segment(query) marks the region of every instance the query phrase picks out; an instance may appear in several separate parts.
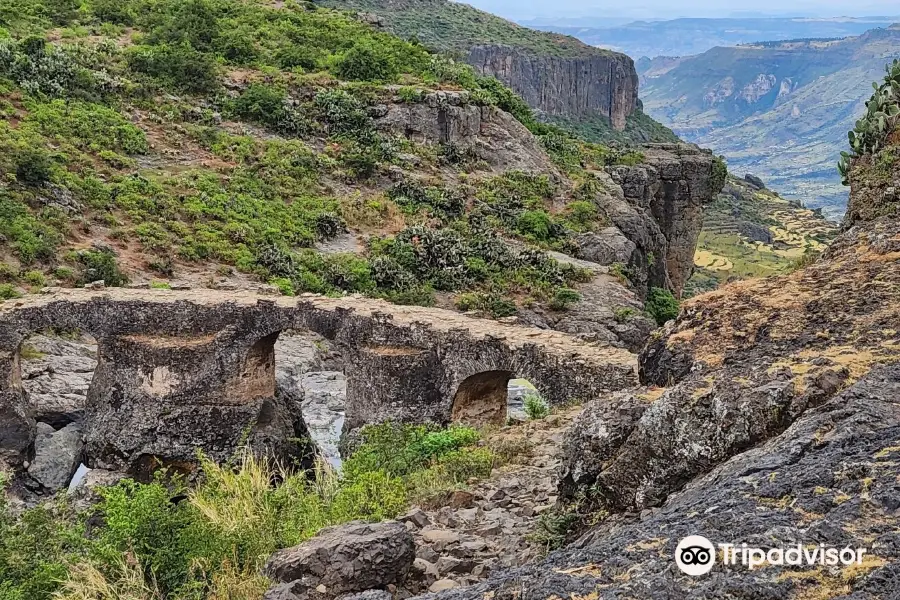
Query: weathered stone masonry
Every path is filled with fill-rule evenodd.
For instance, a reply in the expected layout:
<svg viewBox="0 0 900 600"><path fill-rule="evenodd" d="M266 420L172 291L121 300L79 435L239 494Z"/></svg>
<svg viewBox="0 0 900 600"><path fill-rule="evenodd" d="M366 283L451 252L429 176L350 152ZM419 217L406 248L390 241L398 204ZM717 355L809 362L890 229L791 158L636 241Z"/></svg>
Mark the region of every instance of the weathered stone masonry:
<svg viewBox="0 0 900 600"><path fill-rule="evenodd" d="M510 377L528 377L551 403L592 398L603 392L625 388L635 383L635 359L626 351L586 344L565 334L474 319L450 311L398 306L362 298L272 298L208 291L182 292L136 290L66 291L0 305L0 459L17 468L33 454L35 423L21 382L19 353L23 339L45 329L79 330L98 339L98 366L88 392L84 422L84 460L88 465L140 474L160 463L190 467L199 449L219 462L228 458L243 444L288 459L296 449L292 439L305 429L298 405L281 398L275 387L274 346L281 331L310 330L336 343L345 357L348 391L345 433L352 433L366 423L388 420L445 423L454 419L485 423L505 419L505 388Z"/></svg>

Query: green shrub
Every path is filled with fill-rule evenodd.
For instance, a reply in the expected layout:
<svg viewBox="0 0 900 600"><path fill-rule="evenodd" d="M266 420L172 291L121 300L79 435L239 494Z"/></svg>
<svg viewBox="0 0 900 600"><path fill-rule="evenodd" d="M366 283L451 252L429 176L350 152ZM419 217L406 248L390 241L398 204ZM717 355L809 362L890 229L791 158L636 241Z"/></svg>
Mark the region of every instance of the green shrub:
<svg viewBox="0 0 900 600"><path fill-rule="evenodd" d="M545 418L550 414L550 410L549 406L541 396L532 392L528 392L524 397L524 410L529 420L540 420Z"/></svg>
<svg viewBox="0 0 900 600"><path fill-rule="evenodd" d="M407 506L406 490L403 481L382 471L358 473L337 491L331 505L331 513L333 522L345 522L358 519L376 521L396 518Z"/></svg>
<svg viewBox="0 0 900 600"><path fill-rule="evenodd" d="M22 279L29 284L35 287L44 287L46 284L46 278L41 271L34 270L30 270L23 274Z"/></svg>
<svg viewBox="0 0 900 600"><path fill-rule="evenodd" d="M517 228L523 235L530 236L539 241L547 241L551 236L552 223L549 215L543 210L537 210L533 211L525 211L519 217L517 223Z"/></svg>
<svg viewBox="0 0 900 600"><path fill-rule="evenodd" d="M516 314L518 309L515 303L511 300L496 293L489 293L475 292L473 293L460 294L455 300L455 304L458 309L465 312L472 311L478 311L487 313L496 318L508 317Z"/></svg>
<svg viewBox="0 0 900 600"><path fill-rule="evenodd" d="M145 74L157 80L165 86L191 93L209 93L218 89L218 68L213 56L198 51L189 45L137 46L129 49L126 55L129 67L136 72Z"/></svg>
<svg viewBox="0 0 900 600"><path fill-rule="evenodd" d="M631 285L631 279L632 273L630 268L621 262L615 262L610 265L609 270L610 274L617 278L623 285Z"/></svg>
<svg viewBox="0 0 900 600"><path fill-rule="evenodd" d="M679 302L669 290L653 287L650 291L645 306L645 311L654 319L660 327L670 320L677 318L680 306Z"/></svg>
<svg viewBox="0 0 900 600"><path fill-rule="evenodd" d="M48 182L52 178L54 164L50 154L42 148L25 149L18 155L14 157L16 165L15 172L17 180L26 184L36 186Z"/></svg>
<svg viewBox="0 0 900 600"><path fill-rule="evenodd" d="M485 478L490 476L495 461L495 457L492 451L486 448L464 448L441 455L437 460L435 467L450 481L456 484L463 484L474 478Z"/></svg>
<svg viewBox="0 0 900 600"><path fill-rule="evenodd" d="M0 262L0 282L15 282L18 278L18 270L8 264L4 262Z"/></svg>
<svg viewBox="0 0 900 600"><path fill-rule="evenodd" d="M531 540L549 551L561 548L565 543L569 535L578 524L579 518L575 513L555 509L545 513L540 516L535 532L531 536Z"/></svg>
<svg viewBox="0 0 900 600"><path fill-rule="evenodd" d="M364 427L361 433L362 444L344 464L343 469L346 477L352 481L359 473L382 471L394 477L402 477L427 467L434 461L449 453L471 446L479 441L481 435L472 428L461 426L453 426L446 430L439 430L420 425L404 425L389 422Z"/></svg>
<svg viewBox="0 0 900 600"><path fill-rule="evenodd" d="M134 8L130 2L124 2L121 0L91 0L90 5L91 10L98 21L112 23L125 26L130 26L134 24L136 16Z"/></svg>
<svg viewBox="0 0 900 600"><path fill-rule="evenodd" d="M150 149L144 133L116 111L101 105L81 102L68 102L61 100L55 100L49 103L34 103L29 106L29 114L24 123L34 125L43 133L81 148L97 151L106 150L120 152L127 154L144 154Z"/></svg>
<svg viewBox="0 0 900 600"><path fill-rule="evenodd" d="M581 300L581 295L576 290L568 288L563 288L556 290L556 291L549 305L552 310L565 310Z"/></svg>
<svg viewBox="0 0 900 600"><path fill-rule="evenodd" d="M391 49L368 40L361 40L337 59L334 69L335 75L345 80L372 81L383 81L387 82L395 80L399 73L399 67Z"/></svg>
<svg viewBox="0 0 900 600"><path fill-rule="evenodd" d="M61 580L65 579L69 562L84 555L87 544L84 534L84 527L70 518L70 509L62 503L52 503L27 510L16 518L7 504L4 477L0 472L0 597L4 600L50 600Z"/></svg>
<svg viewBox="0 0 900 600"><path fill-rule="evenodd" d="M116 257L112 252L101 250L86 250L77 253L76 258L82 268L78 284L83 285L102 280L109 287L119 287L127 283L128 279L119 269Z"/></svg>
<svg viewBox="0 0 900 600"><path fill-rule="evenodd" d="M580 231L584 231L599 219L599 211L597 205L589 201L580 200L569 203L567 207L567 220L574 228Z"/></svg>
<svg viewBox="0 0 900 600"><path fill-rule="evenodd" d="M12 284L6 283L0 285L0 301L21 298L22 296L21 292Z"/></svg>
<svg viewBox="0 0 900 600"><path fill-rule="evenodd" d="M286 106L287 98L286 92L282 89L267 85L254 83L249 86L240 96L229 103L230 112L236 116L246 120L253 121L279 129L285 126L288 115Z"/></svg>
<svg viewBox="0 0 900 600"><path fill-rule="evenodd" d="M716 156L718 157L714 157L712 173L709 184L714 196L721 192L727 179L728 173L727 164L723 157Z"/></svg>
<svg viewBox="0 0 900 600"><path fill-rule="evenodd" d="M424 92L422 90L409 86L405 86L398 89L398 94L401 100L406 103L417 103L421 102L424 96Z"/></svg>
<svg viewBox="0 0 900 600"><path fill-rule="evenodd" d="M639 313L631 307L619 307L614 310L614 317L617 322L622 323L626 323Z"/></svg>
<svg viewBox="0 0 900 600"><path fill-rule="evenodd" d="M270 280L271 284L276 286L279 290L282 295L287 296L294 296L295 292L293 284L290 279L286 278L274 278Z"/></svg>

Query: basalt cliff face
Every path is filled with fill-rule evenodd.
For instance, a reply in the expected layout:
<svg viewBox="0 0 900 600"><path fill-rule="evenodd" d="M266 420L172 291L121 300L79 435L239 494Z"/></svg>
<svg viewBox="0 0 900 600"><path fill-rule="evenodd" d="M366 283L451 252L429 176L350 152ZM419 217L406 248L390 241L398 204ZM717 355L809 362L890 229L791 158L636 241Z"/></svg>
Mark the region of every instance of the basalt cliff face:
<svg viewBox="0 0 900 600"><path fill-rule="evenodd" d="M441 0L317 0L322 4L338 8L356 10L360 19L378 28L386 28L403 37L414 36L428 47L457 54L483 75L494 76L512 88L533 108L550 117L560 117L572 123L605 119L613 130L620 133L626 129L626 121L638 108L638 77L633 60L624 54L589 46L573 37L530 29L476 9L466 4Z"/></svg>
<svg viewBox="0 0 900 600"><path fill-rule="evenodd" d="M583 117L598 114L608 118L613 128L619 131L625 130L627 117L635 111L638 101L638 78L632 59L622 54L608 53L571 57L539 56L509 46L495 45L485 45L472 48L465 59L482 74L496 77L520 94L530 106L552 116Z"/></svg>

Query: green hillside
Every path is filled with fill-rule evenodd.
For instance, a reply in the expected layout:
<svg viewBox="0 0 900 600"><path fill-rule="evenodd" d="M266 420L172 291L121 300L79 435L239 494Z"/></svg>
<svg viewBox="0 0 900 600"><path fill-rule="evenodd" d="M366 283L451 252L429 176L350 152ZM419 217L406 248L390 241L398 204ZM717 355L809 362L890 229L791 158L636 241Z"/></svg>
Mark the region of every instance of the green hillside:
<svg viewBox="0 0 900 600"><path fill-rule="evenodd" d="M679 60L663 59L641 62L642 97L646 111L681 136L726 156L733 171L740 173L751 172L764 177L771 186L814 207L821 207L834 219L843 213L847 195L834 166L834 158L846 145L847 134L871 93L871 81L882 77L885 63L897 56L900 45L900 28L875 29L861 36L839 40L782 42L714 49L700 55Z"/></svg>
<svg viewBox="0 0 900 600"><path fill-rule="evenodd" d="M402 37L418 39L427 46L444 51L456 51L465 53L473 46L483 44L503 44L534 52L539 55L562 56L574 56L610 53L585 44L574 37L538 31L523 27L505 19L477 9L467 4L440 0L315 0L320 4L334 8L370 12L384 18L389 29Z"/></svg>
<svg viewBox="0 0 900 600"><path fill-rule="evenodd" d="M231 0L95 0L80 5L49 3L0 4L0 112L0 287L4 299L47 285L80 285L94 281L164 286L185 281L197 286L273 284L286 294L355 292L403 303L486 303L496 315L516 310L511 300L550 303L586 274L553 261L542 250L564 250L577 233L603 217L585 208L577 190L578 170L635 158L582 142L539 122L523 102L496 80L477 76L472 69L338 12L301 3L275 7L262 2ZM558 183L556 167L547 162L544 174L492 168L469 150L449 144L419 143L375 125L383 107L421 104L433 90L456 94L461 105L498 106L514 115L538 137L521 128L511 133L520 144L542 144L573 179ZM349 237L348 231L368 242L319 253L315 248ZM512 251L500 237L515 238L532 246L526 252Z"/></svg>

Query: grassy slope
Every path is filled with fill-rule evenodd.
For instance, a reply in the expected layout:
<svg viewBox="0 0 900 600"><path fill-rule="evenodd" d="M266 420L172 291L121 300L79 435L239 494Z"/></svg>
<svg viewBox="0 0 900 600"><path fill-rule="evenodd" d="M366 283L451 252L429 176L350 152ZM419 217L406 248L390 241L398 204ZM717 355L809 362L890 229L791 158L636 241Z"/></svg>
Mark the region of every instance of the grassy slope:
<svg viewBox="0 0 900 600"><path fill-rule="evenodd" d="M523 27L505 19L474 8L468 4L438 0L316 0L321 4L335 8L372 12L385 18L390 29L402 37L414 37L429 46L445 51L456 51L465 53L473 46L481 44L501 44L513 46L542 55L563 56L577 56L595 54L607 54L611 52L592 47L573 37L543 32Z"/></svg>
<svg viewBox="0 0 900 600"><path fill-rule="evenodd" d="M851 128L871 90L870 82L882 76L884 63L895 54L900 38L900 30L875 30L859 37L836 42L715 49L693 58L686 59L657 77L644 77L643 96L646 110L686 139L711 148L727 157L732 168L739 173L750 172L762 176L775 188L814 207L824 207L832 218L843 212L847 197L834 168L834 158L846 144L846 132ZM762 73L776 76L775 88L752 104L738 98L739 92ZM735 94L712 107L706 98L728 77L733 77ZM778 94L783 82L792 91L779 99Z"/></svg>
<svg viewBox="0 0 900 600"><path fill-rule="evenodd" d="M0 300L46 284L78 285L102 278L110 285L155 279L159 285L186 278L196 285L213 285L222 278L273 283L284 292L359 293L418 304L457 299L466 309L483 308L500 317L516 311L509 297L525 302L547 302L586 275L538 254L512 252L499 236L516 238L541 249L565 250L574 234L604 218L583 201L577 185L583 168L636 159L581 142L537 122L521 101L495 81L476 77L472 70L329 9L271 8L262 3L221 0L157 3L153 14L144 0L133 0L100 7L54 15L46 6L0 14L14 38L0 43L0 213ZM369 110L381 103L422 101L424 91L441 88L471 91L471 102L499 104L532 128L570 179L554 185L546 176L494 171L459 148L420 144L377 130ZM347 228L374 238L361 254L322 255L312 248ZM390 170L404 172L405 182L398 186Z"/></svg>
<svg viewBox="0 0 900 600"><path fill-rule="evenodd" d="M609 54L610 51L590 46L572 37L527 28L464 4L445 0L316 0L330 7L370 12L385 18L388 27L402 37L418 39L426 45L440 50L456 52L464 56L472 46L482 44L503 44L544 56L576 56ZM608 120L599 115L593 118L581 117L574 119L554 118L549 121L590 141L598 143L638 144L646 142L670 142L679 140L671 131L638 110L629 118L626 131L618 132L612 129Z"/></svg>
<svg viewBox="0 0 900 600"><path fill-rule="evenodd" d="M837 227L817 212L787 201L768 189L758 190L743 180L732 176L728 180L724 190L713 203L705 208L704 222L695 256L695 271L687 286L686 295L693 295L716 287L728 281L773 275L789 271L793 264L809 253L817 253L837 235ZM772 241L760 241L758 235L751 235L753 230L769 231Z"/></svg>

